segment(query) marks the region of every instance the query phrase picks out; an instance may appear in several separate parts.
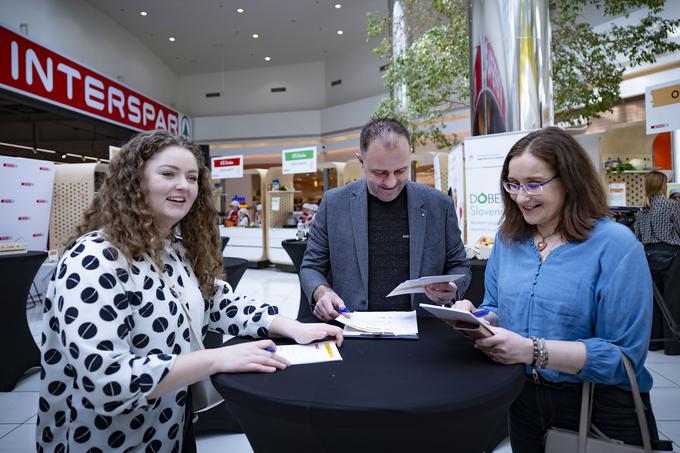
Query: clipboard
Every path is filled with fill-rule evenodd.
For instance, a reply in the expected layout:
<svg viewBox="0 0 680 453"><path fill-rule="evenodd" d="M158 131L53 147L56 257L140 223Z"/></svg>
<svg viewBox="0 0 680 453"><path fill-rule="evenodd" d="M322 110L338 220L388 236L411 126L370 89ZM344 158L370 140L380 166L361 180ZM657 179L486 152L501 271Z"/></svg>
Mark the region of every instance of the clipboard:
<svg viewBox="0 0 680 453"><path fill-rule="evenodd" d="M464 335L471 338L478 338L491 336L495 334L491 330L469 311L461 310L453 308L421 303L420 307L446 322Z"/></svg>

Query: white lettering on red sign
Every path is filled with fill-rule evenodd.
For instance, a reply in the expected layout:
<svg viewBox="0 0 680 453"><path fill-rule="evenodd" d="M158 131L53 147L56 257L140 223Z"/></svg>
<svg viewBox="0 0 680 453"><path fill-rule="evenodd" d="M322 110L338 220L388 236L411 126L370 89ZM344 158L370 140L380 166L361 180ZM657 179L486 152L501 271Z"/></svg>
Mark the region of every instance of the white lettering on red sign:
<svg viewBox="0 0 680 453"><path fill-rule="evenodd" d="M164 129L176 135L185 132L179 130L180 113L132 90L109 78L56 53L0 25L0 87L29 96L113 123L139 130Z"/></svg>

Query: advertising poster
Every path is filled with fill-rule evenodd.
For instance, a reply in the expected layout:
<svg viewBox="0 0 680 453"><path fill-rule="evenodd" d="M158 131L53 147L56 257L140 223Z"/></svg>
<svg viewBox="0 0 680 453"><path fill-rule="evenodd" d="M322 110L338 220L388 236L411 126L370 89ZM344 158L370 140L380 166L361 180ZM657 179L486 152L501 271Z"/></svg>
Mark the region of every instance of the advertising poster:
<svg viewBox="0 0 680 453"><path fill-rule="evenodd" d="M285 174L306 173L317 172L317 147L307 147L305 148L301 148L282 150L282 173Z"/></svg>
<svg viewBox="0 0 680 453"><path fill-rule="evenodd" d="M465 208L466 222L466 239L468 244L474 244L482 236L495 237L503 211L502 195L500 191L500 176L504 160L512 145L530 132L528 131L516 132L469 137L464 140L465 175L466 199Z"/></svg>
<svg viewBox="0 0 680 453"><path fill-rule="evenodd" d="M645 92L646 120L646 132L648 135L663 132L672 131L680 129L680 79L646 87Z"/></svg>
<svg viewBox="0 0 680 453"><path fill-rule="evenodd" d="M448 154L448 186L447 193L450 193L457 217L458 225L463 235L465 236L465 217L464 213L465 189L465 174L463 152L463 145L458 145L451 150Z"/></svg>
<svg viewBox="0 0 680 453"><path fill-rule="evenodd" d="M235 155L233 156L220 156L211 158L211 173L213 179L224 179L243 178L243 155Z"/></svg>
<svg viewBox="0 0 680 453"><path fill-rule="evenodd" d="M17 242L27 245L28 250L47 251L47 241L54 180L54 163L40 160L0 156L0 219L0 242Z"/></svg>

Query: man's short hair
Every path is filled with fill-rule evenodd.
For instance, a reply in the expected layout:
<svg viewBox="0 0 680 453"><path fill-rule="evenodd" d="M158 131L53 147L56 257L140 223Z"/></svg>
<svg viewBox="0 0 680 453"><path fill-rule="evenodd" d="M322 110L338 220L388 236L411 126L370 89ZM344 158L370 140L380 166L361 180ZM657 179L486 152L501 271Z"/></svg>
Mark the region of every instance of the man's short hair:
<svg viewBox="0 0 680 453"><path fill-rule="evenodd" d="M396 120L389 118L378 118L372 120L362 128L360 136L360 151L362 156L365 154L370 144L377 140L384 140L392 134L405 137L410 146L410 134L403 124Z"/></svg>

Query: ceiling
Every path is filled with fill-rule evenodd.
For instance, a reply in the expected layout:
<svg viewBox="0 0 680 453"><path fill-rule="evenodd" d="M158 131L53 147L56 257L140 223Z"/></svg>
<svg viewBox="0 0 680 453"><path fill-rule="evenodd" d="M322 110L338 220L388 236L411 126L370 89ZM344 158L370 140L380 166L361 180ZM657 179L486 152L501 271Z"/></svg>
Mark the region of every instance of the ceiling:
<svg viewBox="0 0 680 453"><path fill-rule="evenodd" d="M187 75L263 67L270 65L292 64L325 60L347 53L366 42L367 12L374 11L382 16L387 13L388 0L151 0L86 0L92 5L115 21L137 38L178 75ZM148 12L146 16L139 15L142 10ZM252 36L255 32L260 36L256 40ZM237 12L238 7L245 11L241 14ZM267 56L271 58L270 62L264 61ZM338 10L335 3L343 5ZM342 29L342 36L336 33ZM174 43L168 40L174 36Z"/></svg>

